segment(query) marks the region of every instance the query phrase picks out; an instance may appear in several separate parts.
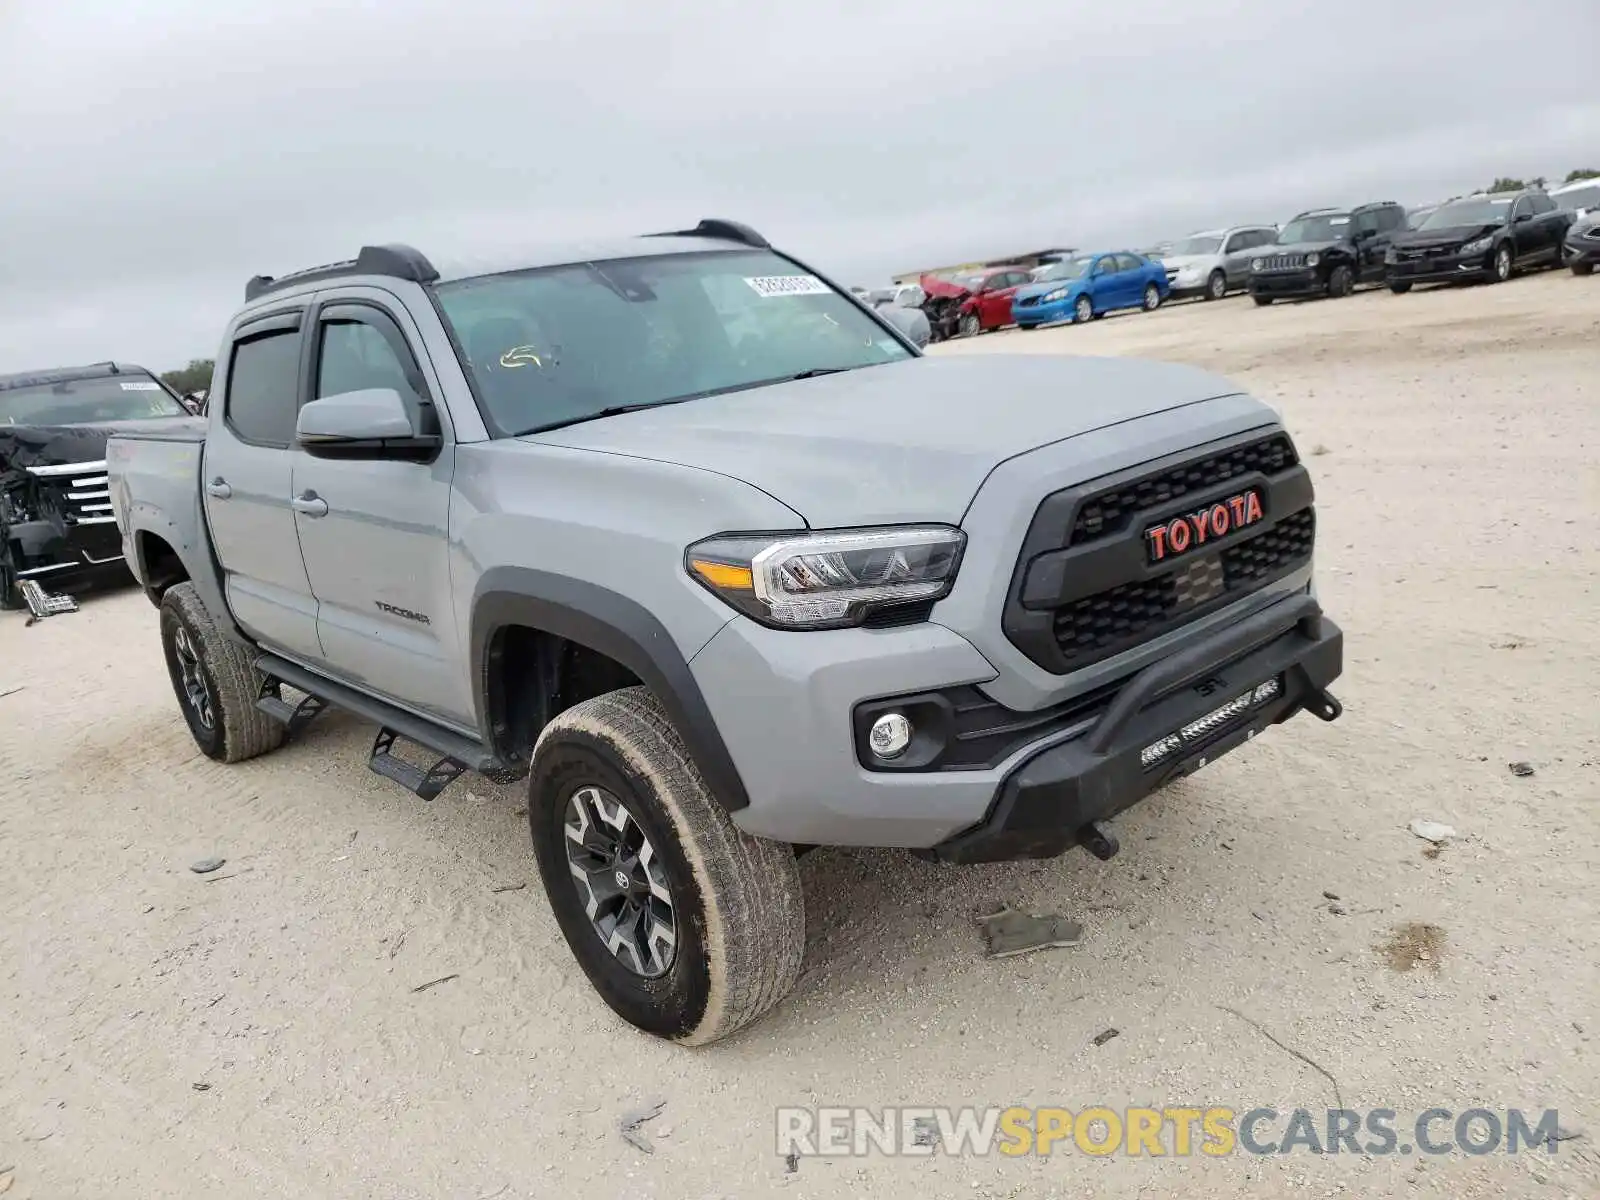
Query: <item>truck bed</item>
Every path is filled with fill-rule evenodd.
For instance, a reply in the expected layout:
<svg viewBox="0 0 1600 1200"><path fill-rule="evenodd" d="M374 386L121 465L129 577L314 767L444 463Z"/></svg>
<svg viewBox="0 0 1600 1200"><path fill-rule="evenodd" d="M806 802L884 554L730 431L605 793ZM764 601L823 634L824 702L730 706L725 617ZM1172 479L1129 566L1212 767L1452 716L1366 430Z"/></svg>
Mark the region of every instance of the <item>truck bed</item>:
<svg viewBox="0 0 1600 1200"><path fill-rule="evenodd" d="M201 471L206 425L201 419L171 423L173 427L114 434L106 444L106 463L110 495L128 566L142 585L150 586L137 544L139 532L153 532L174 549L198 585L203 587L207 576L214 581L201 502Z"/></svg>

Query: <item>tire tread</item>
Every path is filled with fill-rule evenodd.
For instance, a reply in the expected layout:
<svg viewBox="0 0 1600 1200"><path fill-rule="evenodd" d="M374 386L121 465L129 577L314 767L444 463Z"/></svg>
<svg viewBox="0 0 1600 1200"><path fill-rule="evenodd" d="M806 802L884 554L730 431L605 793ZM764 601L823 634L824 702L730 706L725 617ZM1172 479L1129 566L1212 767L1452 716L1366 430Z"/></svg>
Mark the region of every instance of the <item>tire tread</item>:
<svg viewBox="0 0 1600 1200"><path fill-rule="evenodd" d="M169 588L162 598L162 607L170 607L200 641L205 665L219 694L212 698L223 727L222 763L238 763L274 750L285 742L286 727L255 707L264 675L255 667L248 649L222 633L210 616L192 583L184 582Z"/></svg>

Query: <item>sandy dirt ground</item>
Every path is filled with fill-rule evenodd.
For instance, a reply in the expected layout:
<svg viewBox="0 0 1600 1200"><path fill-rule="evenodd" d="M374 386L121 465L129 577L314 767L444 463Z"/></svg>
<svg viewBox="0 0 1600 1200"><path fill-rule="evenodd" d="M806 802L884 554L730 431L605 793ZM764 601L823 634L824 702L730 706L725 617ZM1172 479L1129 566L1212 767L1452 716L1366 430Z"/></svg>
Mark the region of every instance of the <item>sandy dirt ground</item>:
<svg viewBox="0 0 1600 1200"><path fill-rule="evenodd" d="M12 1198L186 1197L996 1197L1205 1195L1600 1196L1600 537L1600 282L1552 273L1493 287L1258 308L1241 299L1114 317L1087 327L986 336L940 353L1139 354L1221 370L1281 409L1317 476L1321 598L1348 634L1342 721L1297 720L1119 819L1124 854L1105 864L1079 852L1045 864L946 869L891 852L820 851L804 859L810 945L800 988L773 1016L728 1042L692 1052L634 1034L598 1002L568 955L538 887L519 792L472 778L425 805L366 770L371 728L334 714L282 752L230 769L197 755L168 690L151 606L129 591L88 600L80 613L27 628L15 613L0 618L0 1162ZM1352 1108L1555 1108L1580 1136L1552 1156L1383 1156L805 1159L791 1175L773 1147L777 1105L1223 1105L1334 1107L1335 1086L1285 1046L1320 1064ZM1002 901L1075 916L1087 925L1081 946L997 962L983 958L972 916ZM662 1099L649 1156L617 1136L619 1116ZM1450 823L1461 837L1432 859L1405 826L1418 816ZM1437 926L1427 958L1384 951L1396 929ZM228 859L211 877L187 869L208 854Z"/></svg>

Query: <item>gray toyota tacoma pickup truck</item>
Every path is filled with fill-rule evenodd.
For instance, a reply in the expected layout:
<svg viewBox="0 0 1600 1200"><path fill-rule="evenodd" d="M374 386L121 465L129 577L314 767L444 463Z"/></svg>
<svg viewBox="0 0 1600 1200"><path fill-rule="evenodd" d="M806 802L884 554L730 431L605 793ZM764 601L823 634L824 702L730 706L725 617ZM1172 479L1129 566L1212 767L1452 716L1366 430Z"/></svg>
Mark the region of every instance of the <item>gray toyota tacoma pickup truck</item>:
<svg viewBox="0 0 1600 1200"><path fill-rule="evenodd" d="M874 310L740 223L706 219L690 230L490 259L427 257L408 246L367 246L351 261L251 282L219 352L206 425L112 437L106 467L126 556L153 603L177 703L203 753L231 763L274 749L331 704L377 724L370 765L427 800L469 768L503 781L527 775L532 845L552 910L575 956L606 1003L641 1030L689 1043L708 1043L749 1023L784 997L800 971L805 926L797 853L818 845L903 847L954 864L1054 856L1077 844L1104 858L1118 851L1109 817L1301 711L1333 721L1343 635L1321 612L1311 583L1315 521L1311 478L1274 412L1224 380L1189 367L1123 359L923 355Z"/></svg>

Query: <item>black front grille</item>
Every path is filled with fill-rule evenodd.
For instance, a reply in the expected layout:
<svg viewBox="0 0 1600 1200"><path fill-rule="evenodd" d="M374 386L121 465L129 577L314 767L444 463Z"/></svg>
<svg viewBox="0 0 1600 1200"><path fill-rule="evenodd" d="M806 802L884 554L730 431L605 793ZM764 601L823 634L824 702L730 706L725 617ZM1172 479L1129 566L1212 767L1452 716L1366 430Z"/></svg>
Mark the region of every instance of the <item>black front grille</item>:
<svg viewBox="0 0 1600 1200"><path fill-rule="evenodd" d="M1255 441L1092 495L1080 506L1067 545L1079 545L1124 531L1133 514L1206 490L1251 471L1271 476L1297 464L1298 460L1288 436L1279 434Z"/></svg>
<svg viewBox="0 0 1600 1200"><path fill-rule="evenodd" d="M1121 652L1187 621L1233 596L1247 592L1293 570L1309 559L1314 541L1315 511L1307 507L1255 536L1211 554L1197 556L1157 576L1116 586L1056 609L1052 630L1061 654L1069 668Z"/></svg>
<svg viewBox="0 0 1600 1200"><path fill-rule="evenodd" d="M1015 307L1032 307L1037 305L1040 301L1040 296L1029 296L1017 301Z"/></svg>

